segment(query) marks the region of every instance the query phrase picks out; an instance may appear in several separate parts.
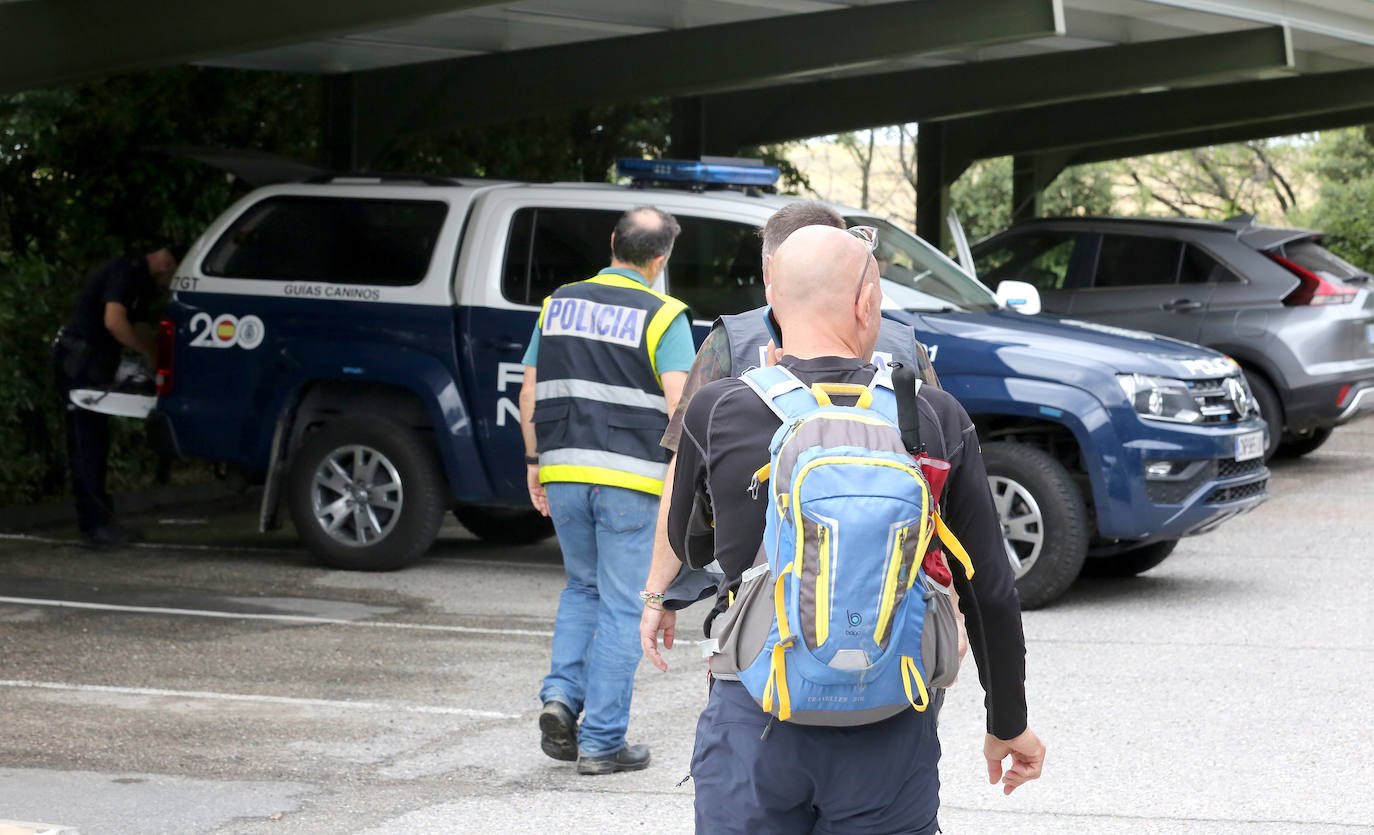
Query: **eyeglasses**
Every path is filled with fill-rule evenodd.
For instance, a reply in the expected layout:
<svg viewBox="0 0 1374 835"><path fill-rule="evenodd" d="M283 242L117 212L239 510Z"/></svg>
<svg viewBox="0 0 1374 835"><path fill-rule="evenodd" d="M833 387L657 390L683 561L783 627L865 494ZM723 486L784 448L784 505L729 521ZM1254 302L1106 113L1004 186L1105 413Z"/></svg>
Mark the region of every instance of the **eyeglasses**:
<svg viewBox="0 0 1374 835"><path fill-rule="evenodd" d="M846 229L845 231L862 241L866 246L870 255L875 252L878 241L878 229L871 226L854 226ZM868 259L865 258L860 275L854 303L857 304L861 296L868 267Z"/></svg>

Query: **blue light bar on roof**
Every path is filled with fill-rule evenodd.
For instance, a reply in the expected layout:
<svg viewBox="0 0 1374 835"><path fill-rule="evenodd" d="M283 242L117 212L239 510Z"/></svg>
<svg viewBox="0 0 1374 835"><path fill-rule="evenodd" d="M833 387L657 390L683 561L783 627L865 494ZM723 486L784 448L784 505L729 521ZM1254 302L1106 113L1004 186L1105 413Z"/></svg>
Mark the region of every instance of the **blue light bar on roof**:
<svg viewBox="0 0 1374 835"><path fill-rule="evenodd" d="M687 160L621 158L617 162L617 174L637 180L712 185L728 185L766 187L773 186L780 177L780 170L770 166L697 161Z"/></svg>

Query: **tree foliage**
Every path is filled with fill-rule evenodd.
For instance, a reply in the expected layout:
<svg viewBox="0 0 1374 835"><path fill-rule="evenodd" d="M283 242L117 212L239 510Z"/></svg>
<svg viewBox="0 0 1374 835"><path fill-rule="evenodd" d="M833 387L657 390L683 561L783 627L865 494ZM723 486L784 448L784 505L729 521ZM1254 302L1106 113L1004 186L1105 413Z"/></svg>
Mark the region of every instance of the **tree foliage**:
<svg viewBox="0 0 1374 835"><path fill-rule="evenodd" d="M1303 223L1327 234L1326 244L1332 251L1367 271L1374 270L1374 215L1370 213L1374 198L1374 125L1323 133L1316 140L1307 164L1319 184L1319 198L1312 210L1304 216Z"/></svg>
<svg viewBox="0 0 1374 835"><path fill-rule="evenodd" d="M0 354L7 359L0 372L0 397L8 406L0 415L0 506L59 492L65 485L63 430L50 361L50 339L69 314L88 270L122 252L146 251L168 240L191 240L240 190L215 169L151 150L151 146L179 144L262 149L294 156L313 157L316 131L317 85L307 78L221 70L181 68L122 76L76 86L0 96ZM110 476L116 487L148 478L155 466L136 422L114 421Z"/></svg>

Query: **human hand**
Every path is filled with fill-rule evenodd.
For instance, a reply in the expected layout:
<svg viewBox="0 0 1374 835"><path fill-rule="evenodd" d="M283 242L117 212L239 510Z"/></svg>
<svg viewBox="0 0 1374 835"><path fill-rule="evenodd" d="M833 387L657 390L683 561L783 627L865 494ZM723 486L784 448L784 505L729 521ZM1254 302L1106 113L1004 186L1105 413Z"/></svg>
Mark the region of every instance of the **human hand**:
<svg viewBox="0 0 1374 835"><path fill-rule="evenodd" d="M662 631L664 648L673 649L675 634L676 611L646 605L642 614L640 628L641 645L644 655L661 671L666 672L668 666L658 650L658 634Z"/></svg>
<svg viewBox="0 0 1374 835"><path fill-rule="evenodd" d="M774 340L770 339L767 345L765 355L766 366L776 365L784 355L784 350L776 346Z"/></svg>
<svg viewBox="0 0 1374 835"><path fill-rule="evenodd" d="M539 464L527 464L527 488L534 508L545 517L549 517L549 511L546 490L539 478Z"/></svg>
<svg viewBox="0 0 1374 835"><path fill-rule="evenodd" d="M993 785L1000 781L1004 784L1004 795L1009 795L1018 787L1029 781L1040 777L1046 750L1045 746L1031 729L1027 729L1011 740L1002 740L990 734L985 737L984 754L987 762L989 781ZM1009 755L1012 759L1012 765L1003 773L1002 760Z"/></svg>

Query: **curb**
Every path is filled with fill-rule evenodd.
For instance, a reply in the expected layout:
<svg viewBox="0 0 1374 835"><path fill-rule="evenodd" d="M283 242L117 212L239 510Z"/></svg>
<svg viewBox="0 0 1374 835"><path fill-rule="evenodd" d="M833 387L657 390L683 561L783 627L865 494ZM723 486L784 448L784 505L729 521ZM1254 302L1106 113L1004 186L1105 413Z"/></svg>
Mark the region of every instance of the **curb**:
<svg viewBox="0 0 1374 835"><path fill-rule="evenodd" d="M114 496L117 515L129 515L140 514L167 507L216 501L238 496L244 492L242 488L220 481L183 484L172 484ZM34 504L0 508L0 532L19 533L64 525L73 525L76 521L75 511L71 498ZM0 820L0 835L11 835L2 828L8 823Z"/></svg>

